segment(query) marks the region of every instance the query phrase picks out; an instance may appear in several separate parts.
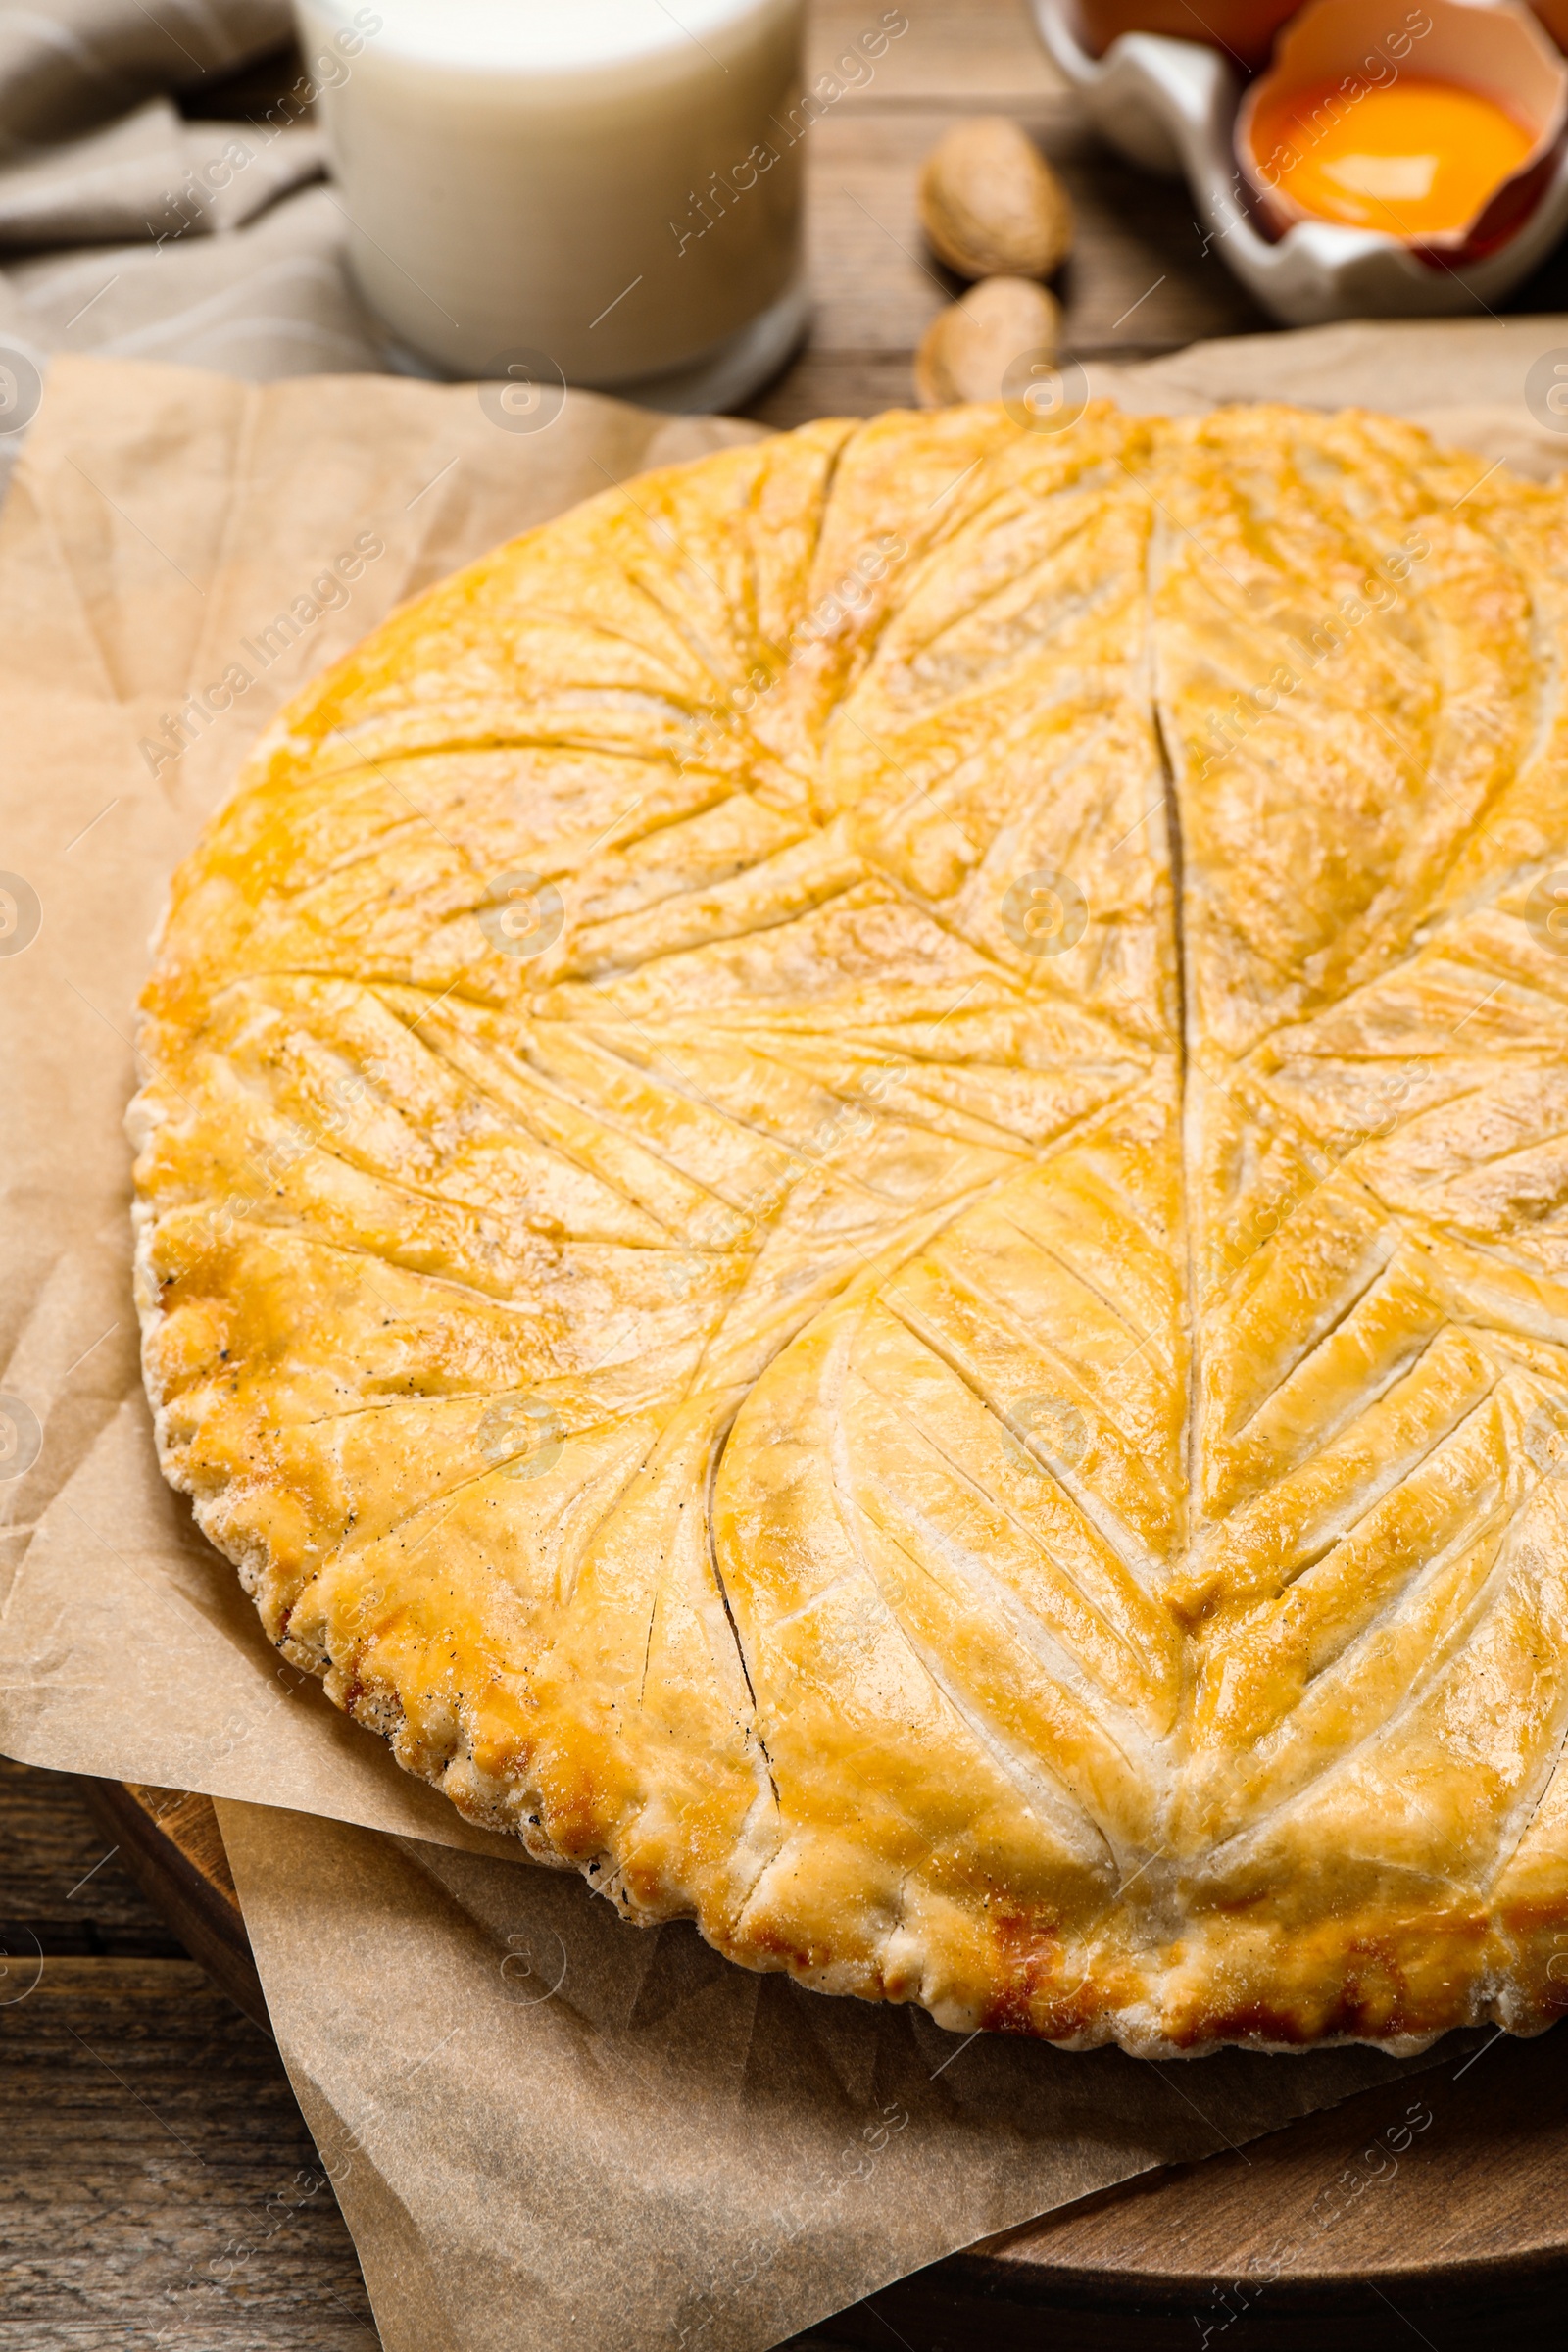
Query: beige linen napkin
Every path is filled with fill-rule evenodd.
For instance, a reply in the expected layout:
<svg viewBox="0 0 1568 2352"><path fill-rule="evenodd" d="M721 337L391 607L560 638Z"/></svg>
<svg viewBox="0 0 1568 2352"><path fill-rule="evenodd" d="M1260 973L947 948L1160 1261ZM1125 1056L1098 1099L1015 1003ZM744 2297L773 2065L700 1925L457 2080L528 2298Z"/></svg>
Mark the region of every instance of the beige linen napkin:
<svg viewBox="0 0 1568 2352"><path fill-rule="evenodd" d="M275 130L231 122L185 123L168 98L154 98L105 127L0 169L0 247L76 246L116 239L149 239L154 256L185 236L222 233L267 208L277 196L321 174L323 155L318 131L305 123L284 123Z"/></svg>
<svg viewBox="0 0 1568 2352"><path fill-rule="evenodd" d="M10 161L35 144L88 128L156 90L192 89L287 44L293 27L289 0L159 0L156 10L140 0L34 0L0 12L0 160Z"/></svg>
<svg viewBox="0 0 1568 2352"><path fill-rule="evenodd" d="M345 216L334 193L319 186L323 151L309 114L322 68L309 58L260 122L183 120L172 99L203 108L207 89L237 68L284 47L293 33L289 0L161 0L156 12L137 0L39 0L38 7L0 14L0 370L20 354L28 382L52 353L69 351L176 360L257 379L384 368L384 335L361 304L344 263ZM324 70L335 80L352 71L352 61L335 55ZM0 461L8 423L0 398Z"/></svg>
<svg viewBox="0 0 1568 2352"><path fill-rule="evenodd" d="M13 310L0 318L0 343L9 337L44 361L49 353L73 351L132 359L166 360L257 381L379 369L385 366L382 333L352 289L344 257L345 218L335 190L310 185L233 231L167 243L89 248L16 264L5 272Z"/></svg>

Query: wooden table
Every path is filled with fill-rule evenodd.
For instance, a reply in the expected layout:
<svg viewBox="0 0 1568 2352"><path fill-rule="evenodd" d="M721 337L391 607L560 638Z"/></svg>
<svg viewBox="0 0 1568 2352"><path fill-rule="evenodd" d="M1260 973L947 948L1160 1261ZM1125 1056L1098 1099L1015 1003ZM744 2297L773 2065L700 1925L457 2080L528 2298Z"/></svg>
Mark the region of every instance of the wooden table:
<svg viewBox="0 0 1568 2352"><path fill-rule="evenodd" d="M270 2037L241 2014L186 1952L130 1878L72 1780L0 1762L0 2346L13 2352L375 2352L377 2339L355 2254Z"/></svg>
<svg viewBox="0 0 1568 2352"><path fill-rule="evenodd" d="M153 2346L234 2352L373 2352L376 2337L351 2244L269 2035L220 1993L138 1889L72 1781L0 1764L0 2352L93 2352ZM1507 2352L1555 2316L1564 2286L1555 2240L1519 2259L1520 2234L1568 2161L1568 2034L1534 2044L1498 2043L1454 2081L1455 2061L1410 2085L1434 2115L1394 2177L1367 2182L1365 2151L1394 2120L1387 2092L1372 2093L1250 2149L1054 2215L1004 2248L919 2274L833 2324L833 2341L926 2352L969 2346L1155 2347L1409 2347ZM903 0L910 30L890 45L868 88L848 94L809 134L808 180L815 321L808 347L751 410L773 425L907 402L911 350L930 318L959 287L922 252L912 207L915 165L950 121L975 111L1014 113L1068 180L1079 218L1079 246L1059 284L1073 352L1135 358L1267 325L1212 250L1205 259L1183 189L1136 175L1097 148L1038 46L1021 0ZM1248 2216L1262 2207L1307 2260L1304 2283L1219 2296L1213 2267L1250 2249ZM882 14L867 0L817 0L812 75ZM281 79L272 70L203 96L200 112L220 116L265 109ZM1568 263L1557 256L1507 307L1527 311L1568 308ZM1440 2274L1409 2266L1436 2231L1446 2247Z"/></svg>

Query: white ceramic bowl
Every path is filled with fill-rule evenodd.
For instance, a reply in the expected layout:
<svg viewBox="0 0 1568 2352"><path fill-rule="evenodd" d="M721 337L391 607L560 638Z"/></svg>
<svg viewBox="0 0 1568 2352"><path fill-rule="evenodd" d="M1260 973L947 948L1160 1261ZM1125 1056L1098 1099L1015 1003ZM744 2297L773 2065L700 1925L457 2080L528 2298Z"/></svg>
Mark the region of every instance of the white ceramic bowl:
<svg viewBox="0 0 1568 2352"><path fill-rule="evenodd" d="M1564 146L1537 207L1506 245L1460 270L1435 269L1391 235L1323 221L1300 220L1273 243L1253 224L1235 154L1234 134L1242 85L1225 56L1201 43L1141 33L1121 35L1099 60L1084 52L1071 27L1068 0L1031 0L1042 38L1056 67L1080 93L1093 125L1128 160L1141 168L1189 181L1200 226L1258 303L1286 324L1312 325L1348 318L1456 315L1489 310L1544 260L1568 226L1568 145Z"/></svg>

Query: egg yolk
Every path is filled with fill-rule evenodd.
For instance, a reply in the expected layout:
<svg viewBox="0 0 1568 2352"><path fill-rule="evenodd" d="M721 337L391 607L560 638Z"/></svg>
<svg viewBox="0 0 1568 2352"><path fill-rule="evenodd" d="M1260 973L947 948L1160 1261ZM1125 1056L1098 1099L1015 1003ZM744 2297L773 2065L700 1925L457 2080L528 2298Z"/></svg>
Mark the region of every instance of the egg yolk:
<svg viewBox="0 0 1568 2352"><path fill-rule="evenodd" d="M1303 211L1326 220L1410 237L1464 228L1530 153L1535 137L1495 101L1476 91L1450 84L1412 78L1356 95L1334 81L1283 90L1260 101L1252 121L1251 145L1264 183L1289 194Z"/></svg>

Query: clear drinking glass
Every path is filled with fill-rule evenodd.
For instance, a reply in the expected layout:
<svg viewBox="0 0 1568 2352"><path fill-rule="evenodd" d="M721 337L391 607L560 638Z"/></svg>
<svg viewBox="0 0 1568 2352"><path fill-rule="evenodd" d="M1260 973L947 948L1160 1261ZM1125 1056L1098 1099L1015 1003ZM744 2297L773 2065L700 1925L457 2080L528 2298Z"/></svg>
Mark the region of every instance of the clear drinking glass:
<svg viewBox="0 0 1568 2352"><path fill-rule="evenodd" d="M802 141L825 102L801 96L801 0L296 0L300 28L346 214L352 269L367 298L413 361L444 373L586 384L677 407L720 407L743 397L781 363L806 322L800 237Z"/></svg>

